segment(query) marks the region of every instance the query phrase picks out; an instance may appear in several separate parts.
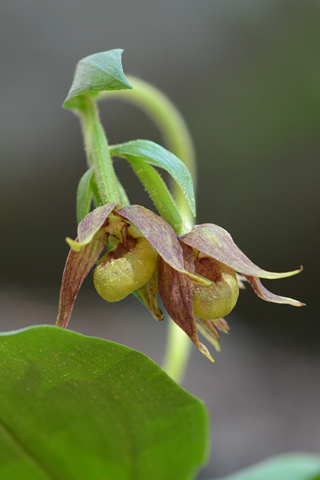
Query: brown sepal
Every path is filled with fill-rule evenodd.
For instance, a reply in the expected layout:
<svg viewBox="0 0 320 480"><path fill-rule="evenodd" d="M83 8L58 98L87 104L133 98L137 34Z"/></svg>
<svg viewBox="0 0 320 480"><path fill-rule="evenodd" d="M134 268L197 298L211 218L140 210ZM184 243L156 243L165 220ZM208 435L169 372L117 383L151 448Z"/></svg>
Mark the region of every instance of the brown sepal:
<svg viewBox="0 0 320 480"><path fill-rule="evenodd" d="M278 273L274 272L270 272L262 269L253 263L239 248L235 243L229 233L221 227L213 224L196 225L187 235L182 236L180 240L186 244L223 263L230 267L234 270L246 276L248 275L262 278L277 279L288 277L299 273L301 269L289 272Z"/></svg>
<svg viewBox="0 0 320 480"><path fill-rule="evenodd" d="M67 327L72 311L77 295L83 281L99 257L105 246L107 241L107 235L104 229L99 229L95 234L92 240L79 251L70 250L66 262L62 280L59 303L59 308L56 325L65 328Z"/></svg>
<svg viewBox="0 0 320 480"><path fill-rule="evenodd" d="M266 301L281 304L288 304L294 306L300 307L301 306L305 306L305 304L299 301L286 297L281 296L274 294L265 288L262 284L259 278L253 276L245 275L246 279L250 284L257 296L261 298Z"/></svg>
<svg viewBox="0 0 320 480"><path fill-rule="evenodd" d="M158 273L157 268L146 284L138 290L139 293L145 305L149 310L155 319L159 321L163 320L164 316L163 312L158 308L157 296L158 290Z"/></svg>
<svg viewBox="0 0 320 480"><path fill-rule="evenodd" d="M165 307L172 320L184 331L203 354L213 361L212 357L207 349L203 344L199 342L196 323L193 308L193 285L187 276L178 271L173 268L159 256L158 280L159 292ZM193 249L183 245L184 262L184 266L187 271L194 273L195 269L194 264L194 256Z"/></svg>

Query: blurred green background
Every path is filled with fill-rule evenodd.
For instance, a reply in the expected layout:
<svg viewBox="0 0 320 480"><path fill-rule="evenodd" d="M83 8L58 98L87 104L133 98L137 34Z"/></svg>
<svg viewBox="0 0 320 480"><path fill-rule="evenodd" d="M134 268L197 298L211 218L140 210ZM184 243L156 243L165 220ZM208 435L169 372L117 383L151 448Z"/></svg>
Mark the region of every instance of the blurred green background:
<svg viewBox="0 0 320 480"><path fill-rule="evenodd" d="M212 401L211 416L219 404L226 406L224 395L216 393L217 404L208 389L219 377L225 390L224 371L238 384L230 384L231 409L237 408L236 398L248 387L235 379L247 378L245 368L233 378L234 364L224 365L231 348L233 361L241 366L237 352L245 333L258 342L252 361L259 361L259 354L265 351L263 372L269 380L262 399L273 392L278 399L279 418L291 408L279 445L274 441L281 433L274 431L269 436L270 416L262 429L252 428L258 438L265 435L260 450L255 437L244 441L247 421L236 431L221 419L219 439L214 433L212 461L205 474L221 475L280 450L295 449L320 450L320 435L311 436L299 429L298 438L289 428L297 406L303 404L302 417L308 410L310 425L319 425L319 374L310 375L318 361L320 332L318 298L319 231L320 71L320 2L292 0L141 1L63 0L53 2L10 0L2 3L0 20L1 90L1 172L0 177L1 239L1 330L16 328L34 323L54 323L61 277L68 249L63 237L76 235L75 198L77 184L86 167L79 121L60 107L70 87L76 62L86 55L114 48L123 48L124 71L147 80L166 92L184 115L192 133L199 165L197 223L213 222L227 229L244 252L261 267L273 271L285 271L304 266L304 272L297 277L264 284L276 293L299 299L309 305L304 309L269 304L258 299L249 289L241 293L236 312L229 316L233 334L223 342L223 353L213 367L199 360L202 372L211 372L199 392L190 377L201 373L192 369L186 384L192 392ZM156 129L144 115L133 107L116 101L101 105L102 118L111 144L141 137L163 142ZM86 311L91 318L95 307L119 316L138 316L137 325L145 313L133 300L110 306L96 297L89 277L81 293L71 327L80 330L76 315ZM296 400L298 405L283 402L273 378L278 375L277 360L283 365L283 375L304 390L309 400ZM149 200L128 166L117 160L116 167L132 201L150 206ZM102 335L129 345L132 338L140 336L131 319L131 333L99 330L98 319L94 328L83 326L84 333ZM149 318L143 324L147 354L156 327ZM302 365L298 382L288 360L296 371ZM248 409L243 401L242 415L250 416ZM254 374L260 379L262 368ZM235 449L230 456L230 441ZM263 414L257 409L256 420ZM234 413L233 424L240 418Z"/></svg>

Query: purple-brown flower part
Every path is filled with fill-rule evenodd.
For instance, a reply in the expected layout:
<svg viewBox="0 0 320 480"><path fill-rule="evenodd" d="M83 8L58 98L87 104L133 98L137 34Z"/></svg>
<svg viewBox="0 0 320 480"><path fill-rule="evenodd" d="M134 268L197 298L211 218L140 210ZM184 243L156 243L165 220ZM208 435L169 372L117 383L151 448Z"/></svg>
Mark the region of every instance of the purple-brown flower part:
<svg viewBox="0 0 320 480"><path fill-rule="evenodd" d="M193 284L186 275L173 268L160 257L159 262L158 274L159 292L167 312L174 321L190 338L204 355L206 355L212 361L214 360L205 346L199 341L193 307ZM193 250L187 246L183 246L184 261L185 269L193 273L195 271Z"/></svg>
<svg viewBox="0 0 320 480"><path fill-rule="evenodd" d="M183 251L180 243L172 227L161 217L149 210L139 205L132 205L121 208L113 213L130 222L139 230L155 249L164 262L168 264L174 269L184 274L194 282L203 285L210 285L211 281L205 279L185 269L184 264Z"/></svg>
<svg viewBox="0 0 320 480"><path fill-rule="evenodd" d="M163 320L164 316L163 312L159 309L157 300L158 288L158 269L156 269L153 274L149 280L145 285L138 289L138 292L142 300L153 316L156 320L161 321Z"/></svg>
<svg viewBox="0 0 320 480"><path fill-rule="evenodd" d="M63 275L59 303L59 308L56 325L65 328L67 327L78 292L85 278L98 259L106 245L107 241L107 235L104 226L108 217L118 204L116 203L111 203L96 209L88 214L78 225L78 236L76 240L66 239L71 248L67 258Z"/></svg>
<svg viewBox="0 0 320 480"><path fill-rule="evenodd" d="M86 244L92 241L93 238L100 228L103 227L112 211L120 204L116 202L114 202L102 206L97 208L84 217L82 221L78 224L78 240L79 244Z"/></svg>
<svg viewBox="0 0 320 480"><path fill-rule="evenodd" d="M284 304L289 304L295 306L304 306L305 304L293 299L286 297L276 295L269 291L265 288L257 277L250 276L246 276L247 280L250 284L257 296L266 301L275 303Z"/></svg>
<svg viewBox="0 0 320 480"><path fill-rule="evenodd" d="M182 242L207 255L223 263L245 277L259 297L270 302L290 304L294 306L301 306L305 304L287 297L283 297L270 293L261 283L258 278L277 279L288 277L299 273L301 269L289 272L277 273L264 270L254 264L237 246L228 232L221 227L211 224L196 225L189 233L181 237Z"/></svg>
<svg viewBox="0 0 320 480"><path fill-rule="evenodd" d="M79 251L75 251L71 249L68 255L64 271L63 276L60 294L58 315L56 325L66 329L78 292L85 278L99 257L105 247L107 239L105 232L100 229L95 235L94 240L86 245Z"/></svg>
<svg viewBox="0 0 320 480"><path fill-rule="evenodd" d="M66 328L79 290L84 279L99 258L108 241L108 236L112 235L118 243L114 250L115 256L110 251L110 263L106 260L105 265L99 264L99 277L97 283L104 279L102 268L113 268L112 275L112 282L116 281L114 263L115 257L119 257L119 267L123 266L126 250L123 243L123 227L138 237L144 237L162 258L173 268L184 273L195 282L205 285L210 285L210 281L184 270L184 264L182 248L177 237L172 228L166 221L154 213L141 206L134 205L115 210L121 204L114 202L97 208L86 216L78 225L78 236L76 240L66 239L71 249L66 262L60 295L59 310L56 325ZM162 318L162 312L158 309L155 297L156 282L156 275L142 292L146 305L157 319ZM141 263L141 274L145 273L143 265L143 250L140 260L135 258L135 265ZM133 288L127 294L136 289L135 285L136 279L132 271L132 282ZM114 292L112 285L108 291ZM120 270L118 278L122 278ZM132 245L140 243L133 241ZM126 281L128 277L124 271Z"/></svg>
<svg viewBox="0 0 320 480"><path fill-rule="evenodd" d="M213 361L208 349L198 340L198 330L219 350L220 331L228 333L230 328L223 317L229 313L235 305L244 280L248 281L257 295L267 301L302 306L301 302L269 292L261 283L259 278L275 279L287 277L300 272L300 270L283 273L269 272L260 268L250 261L237 246L228 232L222 228L212 224L197 225L187 234L178 238L172 228L164 219L142 206L133 205L120 208L120 203L111 203L96 209L85 217L78 226L78 236L76 240L66 239L71 248L66 262L61 289L57 325L65 328L69 320L78 291L85 277L93 266L99 260L94 276L95 285L99 294L108 301L117 301L137 290L137 294L157 320L163 320L163 314L158 307L157 298L158 290L168 313L176 324L186 333L204 355ZM101 258L100 257L109 240L113 247Z"/></svg>

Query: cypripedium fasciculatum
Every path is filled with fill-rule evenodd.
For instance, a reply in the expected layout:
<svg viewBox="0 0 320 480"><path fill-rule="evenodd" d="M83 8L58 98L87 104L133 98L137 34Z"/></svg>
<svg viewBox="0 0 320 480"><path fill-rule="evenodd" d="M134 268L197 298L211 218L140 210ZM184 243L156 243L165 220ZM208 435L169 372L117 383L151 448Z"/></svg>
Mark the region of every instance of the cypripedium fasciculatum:
<svg viewBox="0 0 320 480"><path fill-rule="evenodd" d="M247 280L257 295L266 301L301 306L301 302L271 293L260 282L259 278L274 279L284 278L299 273L301 269L284 273L274 273L263 270L250 261L237 246L228 232L221 227L211 224L196 225L190 232L182 236L177 236L173 229L162 217L139 205L121 207L120 203L113 202L97 208L91 212L79 223L77 240L66 239L71 248L66 264L63 276L57 325L63 327L67 326L77 294L84 279L93 266L97 263L94 272L94 281L95 287L100 296L109 302L117 302L133 292L139 297L157 320L162 320L163 314L156 303L158 290L168 313L174 321L190 338L203 354L212 360L209 350L198 340L197 328L219 350L219 334L217 329L228 333L229 327L223 317L232 311L237 301L242 280ZM107 246L107 253L100 257Z"/></svg>
<svg viewBox="0 0 320 480"><path fill-rule="evenodd" d="M157 320L162 320L163 314L158 307L157 298L158 291L168 313L176 324L186 333L203 354L212 360L210 353L198 338L198 329L219 350L219 331L228 332L229 328L224 318L234 307L244 281L248 281L257 295L266 301L301 306L301 302L273 294L261 284L260 278L275 279L294 275L301 270L284 273L274 273L263 270L251 262L234 243L230 234L220 227L212 224L197 225L193 228L195 212L195 199L194 184L196 168L192 143L188 130L179 112L163 94L153 87L138 79L125 77L121 61L122 50L116 49L87 56L78 63L72 85L63 106L79 115L83 132L88 168L80 181L77 194L78 235L76 240L67 239L70 249L63 275L57 325L66 329L80 285L94 265L94 285L100 296L109 302L117 302L132 293L143 302ZM139 105L157 123L172 152L149 140L134 140L121 144L109 146L99 115L97 101L115 95ZM114 156L127 160L149 194L161 216L139 205L131 205L125 191L114 172L113 161ZM173 179L173 196L154 166L165 170ZM181 349L180 356L185 363L185 349ZM93 200L95 209L90 212Z"/></svg>

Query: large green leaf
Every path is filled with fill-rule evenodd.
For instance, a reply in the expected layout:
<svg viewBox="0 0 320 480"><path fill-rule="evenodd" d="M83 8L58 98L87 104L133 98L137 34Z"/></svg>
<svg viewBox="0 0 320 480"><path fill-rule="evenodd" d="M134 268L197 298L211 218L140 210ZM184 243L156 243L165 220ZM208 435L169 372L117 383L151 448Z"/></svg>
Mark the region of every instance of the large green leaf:
<svg viewBox="0 0 320 480"><path fill-rule="evenodd" d="M320 480L320 456L316 455L298 453L294 454L292 453L271 458L258 464L227 477L221 478L215 480Z"/></svg>
<svg viewBox="0 0 320 480"><path fill-rule="evenodd" d="M98 53L86 57L79 61L77 65L72 85L66 98L63 104L64 108L75 108L77 104L75 101L76 97L86 93L91 93L103 91L130 89L133 88L126 79L123 71L121 59L123 49L115 49Z"/></svg>
<svg viewBox="0 0 320 480"><path fill-rule="evenodd" d="M0 478L5 480L28 479L90 480L103 479L175 480L191 479L197 467L203 463L206 452L207 430L207 413L202 403L175 384L160 368L144 355L125 347L102 339L92 338L51 326L40 326L0 335Z"/></svg>
<svg viewBox="0 0 320 480"><path fill-rule="evenodd" d="M182 190L194 216L195 214L195 200L193 184L191 175L185 164L176 156L161 146L149 140L134 140L122 144L111 146L110 151L111 156L117 156L126 158L128 161L137 160L141 160L155 166L165 169L174 179Z"/></svg>

